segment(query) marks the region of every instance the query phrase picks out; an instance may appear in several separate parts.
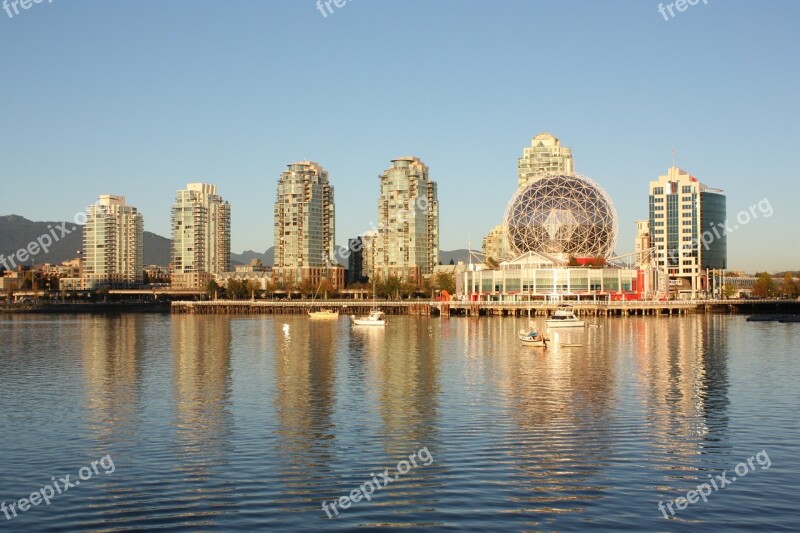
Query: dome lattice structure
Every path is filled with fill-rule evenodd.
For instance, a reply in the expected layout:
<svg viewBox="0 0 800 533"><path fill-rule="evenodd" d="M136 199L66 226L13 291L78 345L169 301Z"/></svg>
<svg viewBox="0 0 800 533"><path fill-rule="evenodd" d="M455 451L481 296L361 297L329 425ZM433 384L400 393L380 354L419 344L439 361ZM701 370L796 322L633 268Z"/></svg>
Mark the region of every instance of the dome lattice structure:
<svg viewBox="0 0 800 533"><path fill-rule="evenodd" d="M538 179L519 189L511 199L507 207L504 220L509 248L518 254L534 252L565 256L584 257L608 257L615 247L618 233L618 217L610 197L600 186L588 177L578 174L554 174Z"/></svg>

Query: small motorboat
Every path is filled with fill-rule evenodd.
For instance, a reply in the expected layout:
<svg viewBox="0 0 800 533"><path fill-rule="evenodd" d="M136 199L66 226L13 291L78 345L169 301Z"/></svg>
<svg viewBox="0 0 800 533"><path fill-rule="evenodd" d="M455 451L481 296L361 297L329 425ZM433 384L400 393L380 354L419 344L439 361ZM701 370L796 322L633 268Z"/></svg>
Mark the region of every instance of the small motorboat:
<svg viewBox="0 0 800 533"><path fill-rule="evenodd" d="M313 319L338 319L339 315L339 311L330 309L323 309L316 311L309 311L309 317Z"/></svg>
<svg viewBox="0 0 800 533"><path fill-rule="evenodd" d="M555 312L546 322L548 328L577 327L585 327L585 321L579 319L570 308L564 308L562 309L557 309Z"/></svg>
<svg viewBox="0 0 800 533"><path fill-rule="evenodd" d="M385 318L385 314L381 311L377 310L372 310L368 316L364 317L365 316L357 317L354 314L351 318L354 326L385 326L387 322Z"/></svg>

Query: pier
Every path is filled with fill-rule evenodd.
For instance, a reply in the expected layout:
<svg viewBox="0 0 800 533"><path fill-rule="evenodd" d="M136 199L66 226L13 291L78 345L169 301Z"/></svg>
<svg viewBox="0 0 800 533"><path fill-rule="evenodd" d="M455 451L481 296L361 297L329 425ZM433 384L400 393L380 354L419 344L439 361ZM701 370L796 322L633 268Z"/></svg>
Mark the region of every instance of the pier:
<svg viewBox="0 0 800 533"><path fill-rule="evenodd" d="M299 300L280 301L262 300L216 300L212 301L176 301L171 303L171 311L176 314L304 314L313 308L326 308L337 309L344 315L365 315L375 306L390 315L437 316L528 316L549 316L561 305L569 304L578 316L653 316L658 315L677 316L698 313L743 314L800 313L800 301L792 300L692 300L597 302L593 301L569 302L530 302L390 300L373 302L365 300L327 300L323 301Z"/></svg>

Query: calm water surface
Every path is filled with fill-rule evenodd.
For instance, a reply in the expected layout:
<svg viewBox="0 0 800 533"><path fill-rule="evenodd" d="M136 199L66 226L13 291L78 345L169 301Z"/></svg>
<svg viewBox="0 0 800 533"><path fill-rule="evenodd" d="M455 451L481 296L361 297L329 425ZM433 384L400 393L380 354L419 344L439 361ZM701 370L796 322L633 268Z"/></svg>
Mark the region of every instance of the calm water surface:
<svg viewBox="0 0 800 533"><path fill-rule="evenodd" d="M352 329L347 321L311 323L306 317L120 316L0 316L0 502L16 502L67 474L78 481L81 468L110 455L87 480L9 520L0 512L0 528L22 531L235 530L403 527L408 530L695 530L699 528L798 530L800 366L797 347L800 324L750 323L737 316L646 317L601 319L583 331L558 332L547 350L519 347L515 333L528 320L508 318L452 319L393 317L386 330ZM346 495L424 447L432 457L358 503L329 520L321 505ZM729 481L737 464L763 451L767 454L735 482L665 519L658 507L726 471Z"/></svg>

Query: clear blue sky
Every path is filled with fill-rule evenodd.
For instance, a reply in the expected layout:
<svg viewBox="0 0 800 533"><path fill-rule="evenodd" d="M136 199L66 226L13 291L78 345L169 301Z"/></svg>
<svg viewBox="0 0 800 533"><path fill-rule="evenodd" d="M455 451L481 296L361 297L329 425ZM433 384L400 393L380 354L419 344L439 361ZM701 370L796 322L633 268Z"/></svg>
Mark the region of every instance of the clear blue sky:
<svg viewBox="0 0 800 533"><path fill-rule="evenodd" d="M727 193L730 217L767 197L775 213L738 228L729 238L729 266L734 269L800 269L797 151L800 146L799 1L707 0L665 21L653 0L587 1L351 0L324 19L313 0L256 0L238 1L172 0L102 1L46 0L11 18L0 10L0 214L18 214L34 220L70 219L101 193L122 194L145 214L146 229L169 237L169 211L176 190L193 181L212 181L233 207L233 251L266 249L273 244L273 205L277 177L289 162L310 158L326 168L335 187L338 243L367 230L376 219L378 176L397 156L417 155L427 163L440 188L442 250L478 246L483 235L499 221L516 185L516 160L535 133L548 130L573 149L577 170L597 180L613 198L621 219L620 253L632 251L635 219L646 218L648 182L666 171L675 145L679 166Z"/></svg>

